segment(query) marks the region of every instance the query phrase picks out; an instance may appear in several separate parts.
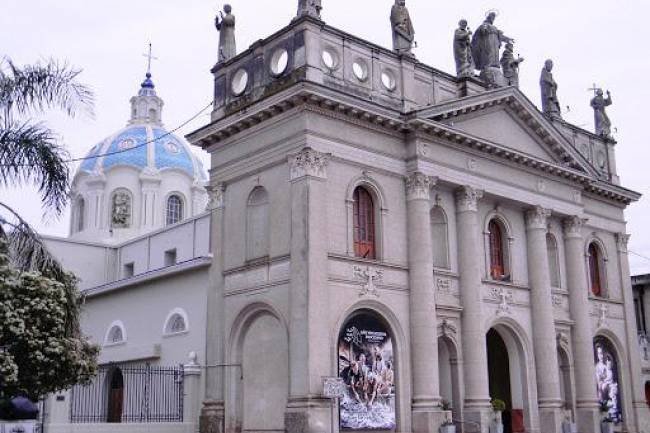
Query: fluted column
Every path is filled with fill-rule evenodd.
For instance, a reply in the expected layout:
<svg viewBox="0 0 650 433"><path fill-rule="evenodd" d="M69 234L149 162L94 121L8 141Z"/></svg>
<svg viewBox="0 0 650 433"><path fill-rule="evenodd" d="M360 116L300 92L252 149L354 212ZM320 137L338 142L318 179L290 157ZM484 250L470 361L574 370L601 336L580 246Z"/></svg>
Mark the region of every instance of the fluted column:
<svg viewBox="0 0 650 433"><path fill-rule="evenodd" d="M224 241L225 185L219 184L209 188L211 218L210 225L210 247L213 258L209 274L209 285L207 293L206 330L206 352L205 397L201 411L199 429L201 433L220 433L224 431L224 368L219 366L224 364L224 292L225 282L223 273Z"/></svg>
<svg viewBox="0 0 650 433"><path fill-rule="evenodd" d="M291 239L290 250L291 262L289 308L289 369L290 379L289 400L285 418L286 433L330 432L332 421L331 416L330 401L322 397L322 378L336 374L331 371L330 333L322 331L328 322L327 307L329 303L329 295L327 275L327 199L327 168L330 156L306 147L296 154L289 157L291 202Z"/></svg>
<svg viewBox="0 0 650 433"><path fill-rule="evenodd" d="M576 419L579 433L590 433L600 431L598 405L596 393L593 345L593 337L589 308L588 284L585 263L585 243L582 232L586 220L575 216L564 220L565 249L569 299L571 316L575 323L573 328L572 337L575 370L576 394Z"/></svg>
<svg viewBox="0 0 650 433"><path fill-rule="evenodd" d="M533 328L533 335L539 410L541 431L547 433L561 433L562 423L561 409L562 405L558 366L556 335L553 310L551 286L547 247L548 218L552 212L540 207L536 207L526 212L527 244L527 251L529 282Z"/></svg>
<svg viewBox="0 0 650 433"><path fill-rule="evenodd" d="M650 417L648 417L648 407L645 401L644 386L642 379L641 356L638 341L638 336L636 326L635 312L628 256L628 244L630 236L624 233L620 233L616 235L617 243L618 262L620 271L620 277L621 287L624 304L625 320L628 351L628 355L631 383L631 398L633 405L633 414L634 420L626 419L626 423L630 431L647 431L650 426Z"/></svg>
<svg viewBox="0 0 650 433"><path fill-rule="evenodd" d="M490 419L489 412L490 403L487 358L486 331L483 326L482 303L481 289L482 285L481 263L483 259L481 254L482 248L481 230L478 218L478 204L484 193L465 185L456 192L456 199L460 285L461 302L463 307L462 320L462 337L463 363L465 390L465 420L481 424L481 432L487 432Z"/></svg>
<svg viewBox="0 0 650 433"><path fill-rule="evenodd" d="M430 210L430 189L436 183L433 179L419 172L414 172L406 180L406 192L408 227L408 252L410 305L411 354L413 381L412 407L413 432L437 432L442 419L437 422L435 412L440 412L437 327L436 306L434 293L433 258L431 239Z"/></svg>

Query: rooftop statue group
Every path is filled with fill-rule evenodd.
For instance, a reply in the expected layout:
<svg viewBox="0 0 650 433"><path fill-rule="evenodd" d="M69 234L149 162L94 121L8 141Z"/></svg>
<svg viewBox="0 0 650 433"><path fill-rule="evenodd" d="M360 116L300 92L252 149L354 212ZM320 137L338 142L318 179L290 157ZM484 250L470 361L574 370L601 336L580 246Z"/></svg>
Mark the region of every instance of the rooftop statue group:
<svg viewBox="0 0 650 433"><path fill-rule="evenodd" d="M512 86L519 87L519 66L525 59L514 54L514 39L505 35L495 24L497 13L491 10L474 34L470 29L467 20L461 19L454 34L453 47L457 77L463 79L476 78L476 70L480 73L479 78L490 88ZM414 28L405 0L395 0L390 16L393 46L394 51L403 56L414 57L412 50L416 45ZM235 18L230 5L226 4L216 17L215 24L220 34L218 59L221 63L227 61L236 55L235 30ZM558 86L552 75L553 65L552 60L547 60L541 72L540 83L543 113L550 119L557 120L562 119L561 108L557 94ZM601 89L594 89L595 95L591 102L591 106L594 110L596 134L605 138L611 138L611 123L605 109L613 103L609 90L606 97ZM298 0L297 19L306 15L321 20L322 0ZM503 54L500 50L505 43Z"/></svg>

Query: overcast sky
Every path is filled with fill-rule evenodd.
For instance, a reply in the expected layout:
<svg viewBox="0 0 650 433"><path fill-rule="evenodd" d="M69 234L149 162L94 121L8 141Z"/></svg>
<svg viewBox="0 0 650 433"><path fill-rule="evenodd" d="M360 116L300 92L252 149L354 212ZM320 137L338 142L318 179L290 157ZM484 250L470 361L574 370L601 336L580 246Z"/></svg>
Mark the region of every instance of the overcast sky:
<svg viewBox="0 0 650 433"><path fill-rule="evenodd" d="M632 273L650 272L650 178L647 105L650 101L650 84L646 79L650 64L647 53L648 33L645 28L650 15L650 1L646 0L549 0L537 2L517 0L483 0L461 1L407 0L415 28L418 47L415 52L420 61L453 74L452 34L460 17L467 18L473 30L480 24L489 8L500 11L496 23L507 35L516 39L515 51L526 59L521 68L521 90L539 106L539 73L546 58L554 58L561 105L570 107L564 118L584 128L593 130L593 112L589 105L591 94L588 90L594 83L612 91L614 103L608 112L616 129L618 169L623 185L646 195L639 203L630 206L626 215L632 237L630 249L646 258L631 255ZM101 1L75 0L2 0L0 19L0 52L20 65L50 58L65 60L84 70L81 78L96 94L95 119L81 118L70 120L59 114L48 115L45 120L57 131L73 156L84 156L93 145L125 125L129 115L129 100L137 91L147 68L143 55L150 40L154 50L153 78L159 94L165 101L163 120L170 130L190 118L210 101L212 92L210 69L216 60L218 34L214 27L214 14L224 3L200 0L121 0ZM389 48L391 38L388 18L393 0L323 0L323 19L329 24ZM237 20L237 42L239 52L258 39L266 37L288 23L295 13L298 0L231 0ZM43 219L38 195L30 189L0 191L0 198L7 201L44 234L67 235L68 214L57 220ZM207 123L209 119L206 113L179 132L185 134Z"/></svg>

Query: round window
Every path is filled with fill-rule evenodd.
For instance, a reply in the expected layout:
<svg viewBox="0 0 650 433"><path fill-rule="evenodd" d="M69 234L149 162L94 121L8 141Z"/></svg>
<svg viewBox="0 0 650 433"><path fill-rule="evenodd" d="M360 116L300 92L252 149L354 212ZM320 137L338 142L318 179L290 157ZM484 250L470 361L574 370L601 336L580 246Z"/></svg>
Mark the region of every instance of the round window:
<svg viewBox="0 0 650 433"><path fill-rule="evenodd" d="M271 58L270 65L271 73L276 76L283 74L287 68L288 64L288 54L287 50L283 48L278 48L273 54Z"/></svg>
<svg viewBox="0 0 650 433"><path fill-rule="evenodd" d="M353 72L356 78L360 81L365 81L368 77L368 68L365 62L359 61L355 61L352 66Z"/></svg>
<svg viewBox="0 0 650 433"><path fill-rule="evenodd" d="M248 72L242 68L238 70L233 74L231 88L233 94L236 96L243 94L246 89L248 82Z"/></svg>
<svg viewBox="0 0 650 433"><path fill-rule="evenodd" d="M323 63L328 69L333 70L337 68L338 64L338 59L336 55L333 51L326 49L322 51L322 59Z"/></svg>
<svg viewBox="0 0 650 433"><path fill-rule="evenodd" d="M394 91L396 87L396 81L394 76L392 72L386 70L382 72L381 77L381 81L383 85L386 89L390 91Z"/></svg>

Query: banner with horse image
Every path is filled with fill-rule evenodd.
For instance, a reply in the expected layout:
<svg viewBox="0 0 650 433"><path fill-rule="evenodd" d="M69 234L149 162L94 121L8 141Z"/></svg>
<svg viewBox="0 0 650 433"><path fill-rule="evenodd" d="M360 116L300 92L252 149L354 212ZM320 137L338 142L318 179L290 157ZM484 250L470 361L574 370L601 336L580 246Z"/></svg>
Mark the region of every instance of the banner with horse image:
<svg viewBox="0 0 650 433"><path fill-rule="evenodd" d="M338 371L346 386L346 391L340 401L340 428L348 430L394 430L396 426L395 403L395 380L393 343L387 327L373 315L365 313L353 316L345 325L339 337L338 348Z"/></svg>

